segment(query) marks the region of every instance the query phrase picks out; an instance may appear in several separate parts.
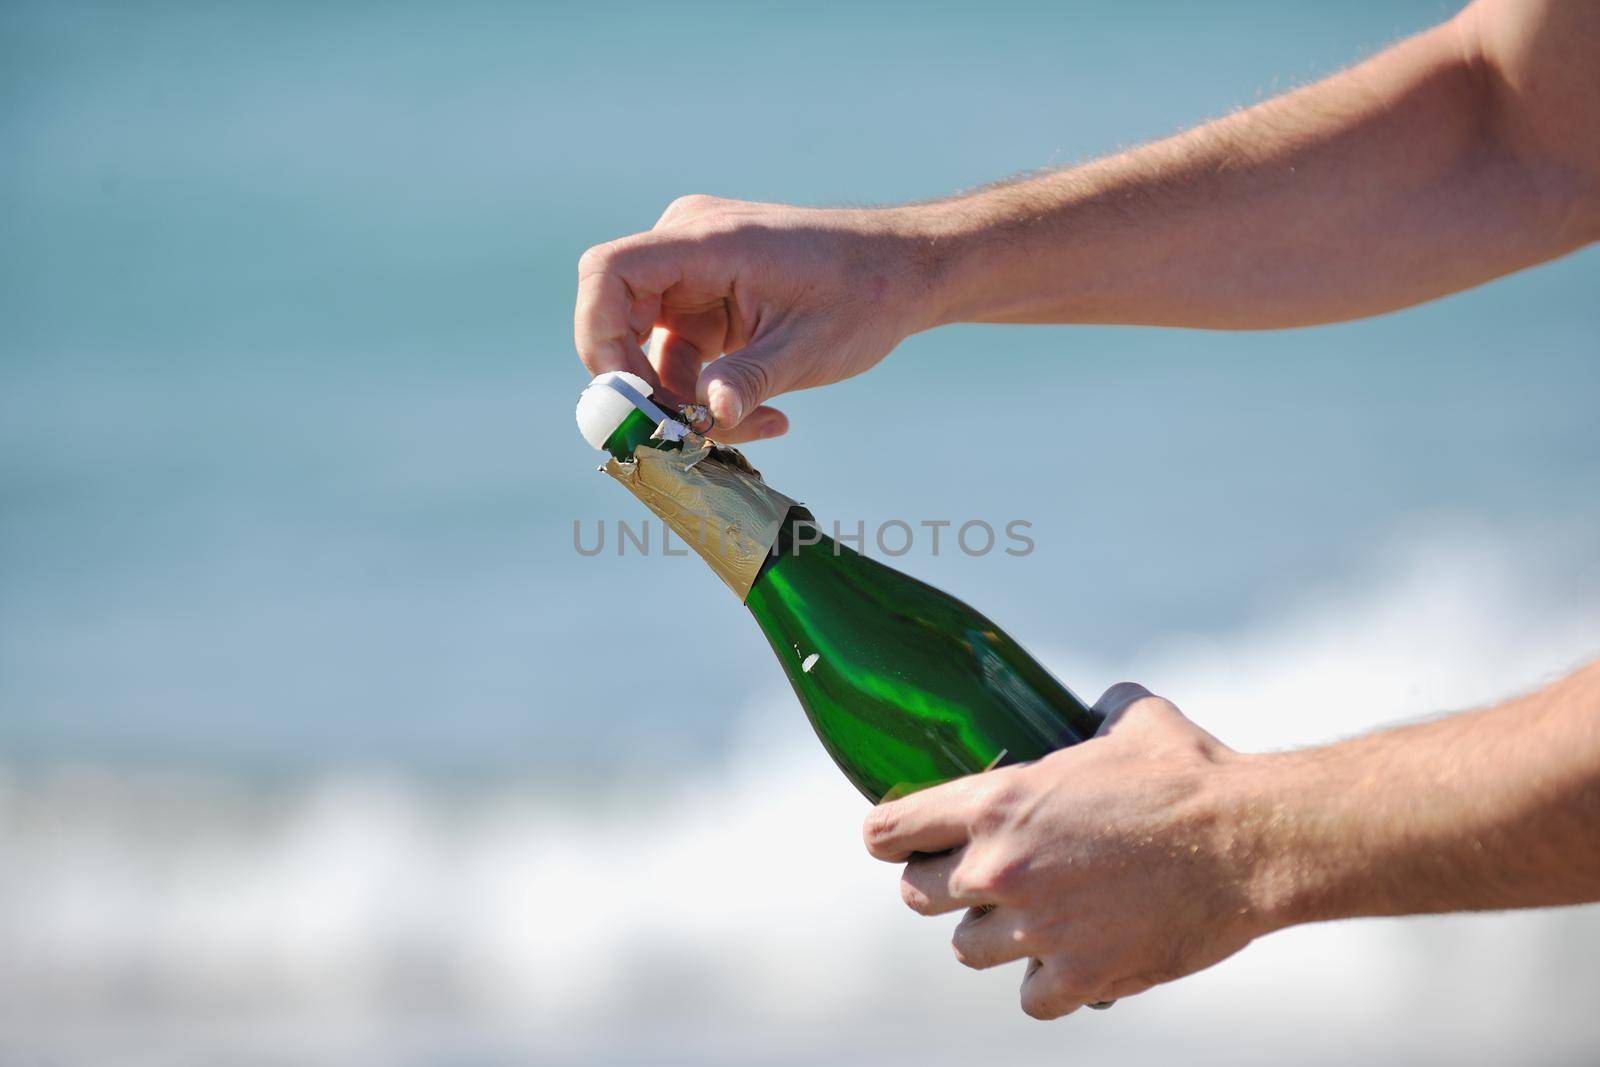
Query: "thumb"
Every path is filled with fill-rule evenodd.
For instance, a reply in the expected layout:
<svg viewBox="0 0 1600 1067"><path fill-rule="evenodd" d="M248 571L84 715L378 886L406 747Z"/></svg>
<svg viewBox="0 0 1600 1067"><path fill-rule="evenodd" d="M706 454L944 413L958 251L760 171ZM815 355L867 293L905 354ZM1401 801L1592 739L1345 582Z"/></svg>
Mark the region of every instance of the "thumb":
<svg viewBox="0 0 1600 1067"><path fill-rule="evenodd" d="M1144 685L1133 682L1122 682L1109 687L1093 706L1093 710L1101 716L1104 721L1098 733L1107 733L1120 720L1131 705L1154 696Z"/></svg>
<svg viewBox="0 0 1600 1067"><path fill-rule="evenodd" d="M1183 714L1172 702L1151 692L1137 683L1123 682L1109 688L1093 707L1105 717L1096 737L1114 736L1152 752L1199 744L1208 751L1226 751L1226 746Z"/></svg>
<svg viewBox="0 0 1600 1067"><path fill-rule="evenodd" d="M1096 736L1104 736L1115 733L1167 732L1189 728L1197 729L1170 701L1154 694L1138 683L1122 682L1109 688L1094 705L1094 710L1104 717Z"/></svg>
<svg viewBox="0 0 1600 1067"><path fill-rule="evenodd" d="M749 345L735 352L713 360L702 369L697 385L697 397L709 407L718 427L731 430L771 397L783 391L788 384L784 360L776 345L767 342Z"/></svg>

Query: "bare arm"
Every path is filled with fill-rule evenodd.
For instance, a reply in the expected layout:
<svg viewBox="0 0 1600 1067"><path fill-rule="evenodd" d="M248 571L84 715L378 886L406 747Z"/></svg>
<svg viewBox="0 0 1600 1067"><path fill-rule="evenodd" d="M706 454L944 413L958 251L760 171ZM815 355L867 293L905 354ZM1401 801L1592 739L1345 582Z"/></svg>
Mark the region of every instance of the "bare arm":
<svg viewBox="0 0 1600 1067"><path fill-rule="evenodd" d="M1263 877L1256 891L1264 909L1284 923L1359 916L1562 905L1600 900L1600 661L1542 691L1491 709L1373 735L1320 749L1257 758L1259 788L1241 798Z"/></svg>
<svg viewBox="0 0 1600 1067"><path fill-rule="evenodd" d="M1495 708L1302 752L1252 756L1235 753L1188 721L1168 702L1126 683L1109 691L1099 705L1110 717L1101 737L1034 763L959 780L873 809L864 829L868 850L881 860L906 863L901 895L915 911L932 915L972 907L952 939L960 962L980 968L1031 958L1021 991L1024 1010L1043 1019L1067 1014L1085 1003L1126 997L1209 966L1263 935L1302 922L1350 917L1600 902L1600 661L1538 693Z"/></svg>
<svg viewBox="0 0 1600 1067"><path fill-rule="evenodd" d="M764 402L781 392L835 382L868 369L911 333L951 321L1143 323L1228 328L1293 326L1371 315L1449 293L1571 251L1600 236L1600 5L1582 0L1480 0L1451 20L1329 79L1166 140L1104 160L930 204L871 210L822 210L694 197L677 200L652 230L594 247L580 261L574 339L589 370L633 369L683 397L709 401L727 441L782 433L788 423ZM666 333L648 359L639 346L654 327Z"/></svg>
<svg viewBox="0 0 1600 1067"><path fill-rule="evenodd" d="M946 245L936 321L1087 322L1238 328L1298 326L1371 315L1438 297L1569 252L1595 238L1600 210L1600 5L1580 2L1511 3L1489 0L1338 75L1170 139L1069 171L1050 174L937 205L930 222Z"/></svg>

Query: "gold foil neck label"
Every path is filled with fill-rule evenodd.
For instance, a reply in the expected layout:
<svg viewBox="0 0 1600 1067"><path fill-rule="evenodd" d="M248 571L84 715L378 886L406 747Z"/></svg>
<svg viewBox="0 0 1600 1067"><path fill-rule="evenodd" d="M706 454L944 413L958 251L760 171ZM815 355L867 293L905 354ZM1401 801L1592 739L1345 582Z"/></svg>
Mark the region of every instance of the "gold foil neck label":
<svg viewBox="0 0 1600 1067"><path fill-rule="evenodd" d="M697 552L743 603L781 529L785 516L798 503L769 487L738 450L714 444L692 432L684 438L681 451L640 447L630 462L609 459L603 469L639 499Z"/></svg>

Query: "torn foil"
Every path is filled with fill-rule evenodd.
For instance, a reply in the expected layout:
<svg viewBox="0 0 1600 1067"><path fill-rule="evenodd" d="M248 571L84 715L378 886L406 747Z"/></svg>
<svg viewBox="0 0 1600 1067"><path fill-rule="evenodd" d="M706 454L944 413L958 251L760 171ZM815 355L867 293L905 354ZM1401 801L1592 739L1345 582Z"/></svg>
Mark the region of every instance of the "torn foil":
<svg viewBox="0 0 1600 1067"><path fill-rule="evenodd" d="M780 531L785 518L798 503L768 487L741 453L730 447L716 445L690 431L683 435L681 451L639 447L631 461L608 460L603 469L630 491L698 553L743 603Z"/></svg>

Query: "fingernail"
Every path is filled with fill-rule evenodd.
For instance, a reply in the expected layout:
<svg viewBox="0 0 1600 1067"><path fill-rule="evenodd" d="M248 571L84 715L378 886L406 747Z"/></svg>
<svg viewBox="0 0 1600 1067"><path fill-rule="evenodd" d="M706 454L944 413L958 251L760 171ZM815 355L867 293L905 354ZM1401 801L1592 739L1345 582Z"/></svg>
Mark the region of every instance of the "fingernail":
<svg viewBox="0 0 1600 1067"><path fill-rule="evenodd" d="M737 424L743 416L743 405L736 391L721 381L715 381L710 384L708 391L708 404L721 422L729 426Z"/></svg>

